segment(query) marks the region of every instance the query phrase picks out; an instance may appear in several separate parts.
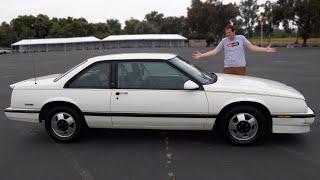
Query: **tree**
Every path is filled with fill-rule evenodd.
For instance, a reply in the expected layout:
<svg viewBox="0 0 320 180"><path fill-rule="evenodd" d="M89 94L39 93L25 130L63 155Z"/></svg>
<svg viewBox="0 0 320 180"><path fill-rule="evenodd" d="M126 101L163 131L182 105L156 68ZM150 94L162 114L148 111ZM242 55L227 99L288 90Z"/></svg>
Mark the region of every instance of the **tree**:
<svg viewBox="0 0 320 180"><path fill-rule="evenodd" d="M121 33L121 25L119 21L120 20L114 19L108 19L107 22L107 27L109 30L110 34L117 35Z"/></svg>
<svg viewBox="0 0 320 180"><path fill-rule="evenodd" d="M40 14L36 16L35 21L34 28L36 35L37 38L44 38L48 36L50 28L50 20L48 16L46 15Z"/></svg>
<svg viewBox="0 0 320 180"><path fill-rule="evenodd" d="M241 17L242 17L244 21L243 20L246 35L250 37L253 33L254 26L258 21L258 15L259 5L257 4L257 0L245 0L240 2L240 7Z"/></svg>
<svg viewBox="0 0 320 180"><path fill-rule="evenodd" d="M64 33L60 24L59 20L56 18L52 18L51 23L51 25L49 31L48 37L53 38L64 37Z"/></svg>
<svg viewBox="0 0 320 180"><path fill-rule="evenodd" d="M183 16L179 17L167 17L162 20L162 23L160 27L160 33L165 34L176 34L187 35L188 33L186 18Z"/></svg>
<svg viewBox="0 0 320 180"><path fill-rule="evenodd" d="M143 22L139 22L135 28L136 28L135 30L135 34L153 34L157 33L157 29L154 26L154 25L146 21L141 21Z"/></svg>
<svg viewBox="0 0 320 180"><path fill-rule="evenodd" d="M320 16L320 0L278 0L274 6L273 9L275 15L274 21L279 24L281 21L287 32L290 28L290 23L297 26L299 36L301 36L303 40L303 46L307 46L307 39L309 39L311 34L319 34L319 30L320 24L319 20Z"/></svg>
<svg viewBox="0 0 320 180"><path fill-rule="evenodd" d="M271 39L271 34L273 31L273 12L274 14L272 7L273 7L273 3L272 5L271 1L267 0L264 4L261 5L262 8L263 6L264 12L261 13L261 15L264 19L263 20L263 31L269 38L269 42ZM261 28L261 22L259 21L257 26L255 30L256 32L260 32Z"/></svg>
<svg viewBox="0 0 320 180"><path fill-rule="evenodd" d="M136 34L136 29L138 28L136 28L140 22L139 20L131 18L131 19L125 21L125 25L124 32L126 34Z"/></svg>
<svg viewBox="0 0 320 180"><path fill-rule="evenodd" d="M222 39L224 32L224 27L231 23L236 22L239 15L239 11L236 5L230 3L226 5L222 4L222 2L217 0L210 0L203 2L200 0L192 0L191 6L188 10L187 17L187 25L191 31L189 38L209 38L206 40L210 43L215 42L213 43L217 43Z"/></svg>
<svg viewBox="0 0 320 180"><path fill-rule="evenodd" d="M26 16L19 16L11 21L10 24L10 25L15 33L17 37L17 40L34 38L36 37L35 24L36 19L34 16L30 15L29 16L25 15Z"/></svg>
<svg viewBox="0 0 320 180"><path fill-rule="evenodd" d="M91 35L92 35L98 38L102 39L106 37L110 34L110 32L106 24L104 23L92 23L90 24L89 25L89 30L88 34Z"/></svg>
<svg viewBox="0 0 320 180"><path fill-rule="evenodd" d="M311 34L319 32L318 28L320 23L319 22L320 4L319 6L320 2L319 0L297 0L295 4L295 14L298 18L296 20L296 24L298 25L299 29L299 35L302 37L303 41L304 48L307 44L307 39L309 39Z"/></svg>
<svg viewBox="0 0 320 180"><path fill-rule="evenodd" d="M286 31L287 32L291 31L290 30L290 26L289 28L290 23L294 18L295 14L294 5L294 1L296 0L278 0L272 7L273 15L274 17L272 22L278 26L282 23L282 25Z"/></svg>
<svg viewBox="0 0 320 180"><path fill-rule="evenodd" d="M73 32L73 36L76 37L80 37L87 36L91 35L88 33L89 25L86 19L84 18L80 18L76 19L72 19L74 20L70 23L71 28L71 32Z"/></svg>
<svg viewBox="0 0 320 180"><path fill-rule="evenodd" d="M160 13L156 11L153 11L145 15L145 21L146 21L151 24L155 28L157 32L160 32L160 29L162 24L164 20L164 14Z"/></svg>
<svg viewBox="0 0 320 180"><path fill-rule="evenodd" d="M204 38L209 31L210 31L209 27L209 23L207 19L209 14L208 9L205 5L205 3L200 0L192 0L191 5L191 7L187 9L187 22L189 29L190 27L191 32L190 36L193 38Z"/></svg>
<svg viewBox="0 0 320 180"><path fill-rule="evenodd" d="M3 21L0 27L0 47L10 47L11 44L13 40L13 35L11 31L10 25L8 23L4 22Z"/></svg>
<svg viewBox="0 0 320 180"><path fill-rule="evenodd" d="M157 33L157 30L152 23L150 23L144 20L145 21L140 21L136 19L131 18L130 20L125 21L125 24L124 33L129 34L148 34Z"/></svg>

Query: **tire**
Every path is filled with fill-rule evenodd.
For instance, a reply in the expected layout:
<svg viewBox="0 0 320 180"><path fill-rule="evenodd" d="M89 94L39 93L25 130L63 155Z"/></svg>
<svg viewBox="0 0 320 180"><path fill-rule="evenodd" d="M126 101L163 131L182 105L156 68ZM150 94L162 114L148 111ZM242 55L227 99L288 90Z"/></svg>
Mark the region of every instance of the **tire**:
<svg viewBox="0 0 320 180"><path fill-rule="evenodd" d="M48 111L45 121L45 127L47 132L51 138L60 143L69 143L77 139L80 135L80 133L84 126L84 120L82 116L76 111L72 108L67 106L57 106Z"/></svg>
<svg viewBox="0 0 320 180"><path fill-rule="evenodd" d="M264 137L267 131L267 121L266 117L262 112L255 108L247 105L242 106L234 107L230 109L222 116L220 126L221 131L223 136L229 141L234 144L239 145L247 145L254 144Z"/></svg>

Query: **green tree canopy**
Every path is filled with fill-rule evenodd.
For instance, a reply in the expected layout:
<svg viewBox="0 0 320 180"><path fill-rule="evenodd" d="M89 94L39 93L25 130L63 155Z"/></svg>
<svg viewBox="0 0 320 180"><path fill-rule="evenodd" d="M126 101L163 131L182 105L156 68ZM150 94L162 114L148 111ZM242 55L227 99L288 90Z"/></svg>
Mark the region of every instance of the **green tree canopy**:
<svg viewBox="0 0 320 180"><path fill-rule="evenodd" d="M107 22L107 26L109 30L110 34L116 35L121 34L121 22L120 24L119 20L115 19L108 19Z"/></svg>

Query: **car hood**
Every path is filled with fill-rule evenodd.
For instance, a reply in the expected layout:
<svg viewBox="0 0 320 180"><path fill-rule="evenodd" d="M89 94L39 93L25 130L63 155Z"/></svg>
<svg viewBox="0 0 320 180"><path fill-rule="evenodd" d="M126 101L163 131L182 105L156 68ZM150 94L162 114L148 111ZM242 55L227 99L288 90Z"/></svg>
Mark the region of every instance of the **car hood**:
<svg viewBox="0 0 320 180"><path fill-rule="evenodd" d="M58 77L61 74L53 74L51 75L43 76L29 79L15 83L10 85L11 88L18 89L52 89L53 87L54 79Z"/></svg>
<svg viewBox="0 0 320 180"><path fill-rule="evenodd" d="M276 96L292 98L301 99L305 99L303 95L295 89L285 84L279 82L266 79L247 76L242 76L223 74L217 74L218 79L215 83L203 86L206 91L221 92L241 93L250 94L258 94L263 95Z"/></svg>

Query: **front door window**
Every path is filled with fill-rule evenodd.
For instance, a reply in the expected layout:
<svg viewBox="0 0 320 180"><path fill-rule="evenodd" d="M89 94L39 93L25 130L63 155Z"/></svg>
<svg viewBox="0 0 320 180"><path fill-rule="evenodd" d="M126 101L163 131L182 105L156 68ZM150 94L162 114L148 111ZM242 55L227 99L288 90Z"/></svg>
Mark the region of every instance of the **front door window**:
<svg viewBox="0 0 320 180"><path fill-rule="evenodd" d="M158 89L179 90L184 90L184 83L190 79L179 71L165 62L136 62L118 62L117 78L118 77L117 84L119 89Z"/></svg>

